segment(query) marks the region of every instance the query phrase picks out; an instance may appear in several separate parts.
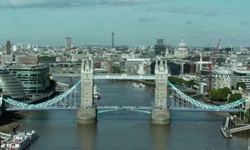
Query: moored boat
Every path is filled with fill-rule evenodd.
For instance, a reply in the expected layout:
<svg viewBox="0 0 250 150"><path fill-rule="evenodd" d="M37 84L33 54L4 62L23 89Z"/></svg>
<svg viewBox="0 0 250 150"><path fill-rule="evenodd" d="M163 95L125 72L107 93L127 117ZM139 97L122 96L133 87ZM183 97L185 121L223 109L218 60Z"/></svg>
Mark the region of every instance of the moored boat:
<svg viewBox="0 0 250 150"><path fill-rule="evenodd" d="M96 99L100 99L101 98L101 94L99 89L96 85L95 83L93 91L93 98Z"/></svg>
<svg viewBox="0 0 250 150"><path fill-rule="evenodd" d="M141 88L145 88L146 86L145 85L141 83L137 83L133 82L132 85L134 87Z"/></svg>
<svg viewBox="0 0 250 150"><path fill-rule="evenodd" d="M23 150L30 145L33 141L39 137L36 131L32 130L33 131L23 132L19 132L16 134L10 136L10 138L5 140L1 142L1 149L8 150Z"/></svg>
<svg viewBox="0 0 250 150"><path fill-rule="evenodd" d="M25 132L25 133L29 138L31 141L32 141L38 138L39 137L37 132L34 130L29 131Z"/></svg>

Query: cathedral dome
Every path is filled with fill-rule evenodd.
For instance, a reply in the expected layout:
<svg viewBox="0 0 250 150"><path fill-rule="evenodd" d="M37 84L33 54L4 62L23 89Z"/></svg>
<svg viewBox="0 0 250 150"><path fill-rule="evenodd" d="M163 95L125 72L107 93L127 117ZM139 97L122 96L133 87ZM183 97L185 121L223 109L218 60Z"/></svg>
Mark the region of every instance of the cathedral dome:
<svg viewBox="0 0 250 150"><path fill-rule="evenodd" d="M184 38L183 40L182 38L181 43L179 43L179 47L186 47L187 46L185 42L184 43Z"/></svg>

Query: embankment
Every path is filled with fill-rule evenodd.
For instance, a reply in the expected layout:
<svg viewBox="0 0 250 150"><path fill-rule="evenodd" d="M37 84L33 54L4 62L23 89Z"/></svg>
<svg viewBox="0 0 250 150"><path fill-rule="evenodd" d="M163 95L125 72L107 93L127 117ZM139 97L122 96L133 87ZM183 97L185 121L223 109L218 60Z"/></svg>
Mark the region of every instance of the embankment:
<svg viewBox="0 0 250 150"><path fill-rule="evenodd" d="M17 111L15 112L7 112L1 117L0 124L0 132L9 133L16 131L16 130L20 127L24 125L20 123L19 120L31 114L31 112L29 111Z"/></svg>

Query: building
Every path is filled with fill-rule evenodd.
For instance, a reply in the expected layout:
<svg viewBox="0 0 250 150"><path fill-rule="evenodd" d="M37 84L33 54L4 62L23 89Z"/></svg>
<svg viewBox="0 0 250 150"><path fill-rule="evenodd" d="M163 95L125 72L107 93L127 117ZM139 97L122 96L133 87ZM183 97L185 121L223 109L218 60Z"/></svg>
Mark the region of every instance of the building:
<svg viewBox="0 0 250 150"><path fill-rule="evenodd" d="M250 89L250 71L248 70L231 70L233 71L232 76L231 82L233 87L236 88L237 83L240 82L244 82L246 85L246 89L250 90L248 89Z"/></svg>
<svg viewBox="0 0 250 150"><path fill-rule="evenodd" d="M72 44L72 42L71 44L72 40L71 37L66 37L65 42L65 49L67 50L71 50Z"/></svg>
<svg viewBox="0 0 250 150"><path fill-rule="evenodd" d="M23 82L20 82L18 78L17 78L11 74L2 66L0 66L0 88L1 90L3 95L11 97L11 98L16 100L23 101L25 100L26 96L22 83Z"/></svg>
<svg viewBox="0 0 250 150"><path fill-rule="evenodd" d="M31 44L27 43L21 43L20 45L20 49L27 50L31 49L32 45L31 47Z"/></svg>
<svg viewBox="0 0 250 150"><path fill-rule="evenodd" d="M230 74L216 74L212 76L212 86L213 88L211 89L216 90L227 87L227 88L231 89L231 78Z"/></svg>
<svg viewBox="0 0 250 150"><path fill-rule="evenodd" d="M16 58L16 63L19 64L32 65L36 65L38 62L38 57L36 56L31 56L21 55L17 55Z"/></svg>
<svg viewBox="0 0 250 150"><path fill-rule="evenodd" d="M71 61L80 61L84 59L87 59L88 57L88 55L84 54L71 54Z"/></svg>
<svg viewBox="0 0 250 150"><path fill-rule="evenodd" d="M45 65L9 65L11 66L7 66L7 68L11 74L12 74L18 78L22 83L25 91L27 95L32 94L36 94L45 92L50 85L50 78L49 71L49 67Z"/></svg>
<svg viewBox="0 0 250 150"><path fill-rule="evenodd" d="M164 45L164 40L162 39L157 39L156 44L154 47L155 54L158 55L163 55L166 51L166 45Z"/></svg>
<svg viewBox="0 0 250 150"><path fill-rule="evenodd" d="M162 46L164 45L164 39L157 39L157 44L155 45Z"/></svg>
<svg viewBox="0 0 250 150"><path fill-rule="evenodd" d="M13 61L13 56L11 55L0 55L1 59L1 64L3 65L8 63L12 63Z"/></svg>
<svg viewBox="0 0 250 150"><path fill-rule="evenodd" d="M181 42L180 42L178 47L175 51L175 57L183 59L184 58L188 57L188 53L189 55L188 50L186 43L185 44L184 39L182 39Z"/></svg>
<svg viewBox="0 0 250 150"><path fill-rule="evenodd" d="M6 48L6 55L11 55L11 42L9 41L7 41Z"/></svg>
<svg viewBox="0 0 250 150"><path fill-rule="evenodd" d="M138 70L140 65L143 64L145 71L146 74L150 74L150 69L151 71L150 67L151 59L137 58L131 58L129 59L124 59L120 62L120 66L121 72L127 72L129 74L138 74ZM139 71L142 72L142 70Z"/></svg>
<svg viewBox="0 0 250 150"><path fill-rule="evenodd" d="M111 47L114 48L114 32L112 32L112 36Z"/></svg>

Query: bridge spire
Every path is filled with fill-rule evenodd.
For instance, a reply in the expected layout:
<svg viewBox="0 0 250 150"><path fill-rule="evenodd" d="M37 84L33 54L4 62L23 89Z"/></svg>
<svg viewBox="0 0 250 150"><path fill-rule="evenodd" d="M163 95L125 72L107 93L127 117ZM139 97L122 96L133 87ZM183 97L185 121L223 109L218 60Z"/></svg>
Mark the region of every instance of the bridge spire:
<svg viewBox="0 0 250 150"><path fill-rule="evenodd" d="M96 121L96 109L93 98L93 59L89 58L85 60L82 60L81 71L81 103L80 107L77 112L77 122L81 124L88 124L95 123Z"/></svg>
<svg viewBox="0 0 250 150"><path fill-rule="evenodd" d="M160 63L158 62L156 62L155 69L155 97L153 107L152 105L151 122L154 124L164 125L170 123L170 111L168 107L167 106L167 85L169 73L168 72L167 62L165 62L162 60L160 60ZM158 64L159 63L159 66Z"/></svg>

